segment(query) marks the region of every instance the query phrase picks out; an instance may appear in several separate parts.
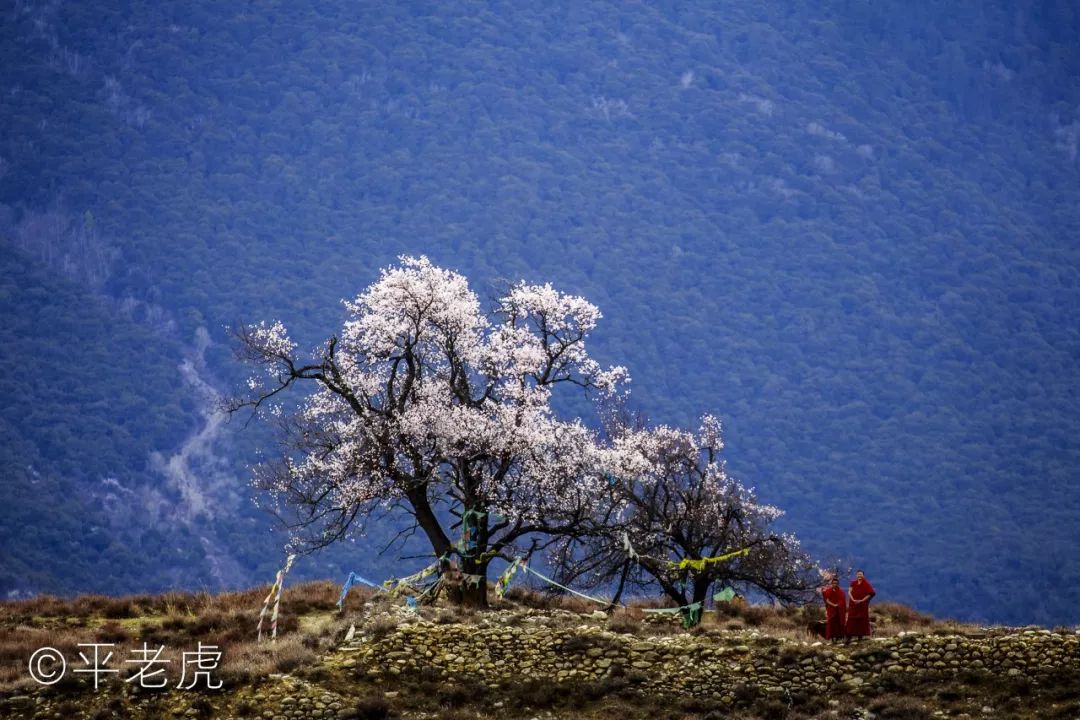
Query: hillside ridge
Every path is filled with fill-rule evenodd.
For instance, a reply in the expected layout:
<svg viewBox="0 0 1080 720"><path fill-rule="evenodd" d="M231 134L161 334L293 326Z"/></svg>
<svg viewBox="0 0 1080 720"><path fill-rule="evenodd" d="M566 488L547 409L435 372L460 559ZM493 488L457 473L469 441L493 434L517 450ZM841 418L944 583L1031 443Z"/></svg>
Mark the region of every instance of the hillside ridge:
<svg viewBox="0 0 1080 720"><path fill-rule="evenodd" d="M145 690L114 679L95 691L84 679L42 689L0 666L0 716L23 719L132 717L369 720L375 718L481 718L485 717L718 719L903 718L914 720L937 717L1070 718L1080 711L1080 628L988 628L936 620L899 605L885 603L873 609L878 636L859 642L829 645L807 632L821 608L778 608L731 603L712 609L701 626L685 632L672 615L644 614L638 602L609 615L575 599L555 598L519 587L483 612L438 604L407 608L402 599L369 590L352 593L340 614L334 604L336 588L328 582L291 587L283 596L279 638L255 644L252 631L262 589L217 596L186 595L0 603L0 625L24 634L30 626L77 629L80 616L84 640L138 646L142 641L193 645L195 640L225 647L226 661L211 677L222 682L221 690ZM0 643L0 657L12 659L11 647Z"/></svg>
<svg viewBox="0 0 1080 720"><path fill-rule="evenodd" d="M177 482L167 460L204 426L197 394L178 371L192 337L206 332L206 367L226 393L248 374L232 360L226 326L281 319L303 349L324 341L341 318L341 307L401 254L422 255L466 275L485 302L504 279L546 283L594 302L605 315L591 346L599 362L629 367L635 407L653 422L687 426L709 411L724 420L730 472L787 513L783 521L815 557L866 568L873 582L904 602L973 621L1080 623L1080 495L1073 490L1080 459L1080 201L1080 16L1069 1L907 4L898 2L501 3L155 3L16 0L1 11L0 44L0 364L13 370L0 378L0 493L0 592L155 592L172 586L244 587L272 574L283 539L265 532L270 522L249 505L248 466L272 455L272 439L231 423L198 463L210 489ZM407 571L377 552L404 524L296 570L309 579L355 571L377 578ZM183 504L191 523L159 523L156 508ZM172 341L150 332L160 324L176 324Z"/></svg>

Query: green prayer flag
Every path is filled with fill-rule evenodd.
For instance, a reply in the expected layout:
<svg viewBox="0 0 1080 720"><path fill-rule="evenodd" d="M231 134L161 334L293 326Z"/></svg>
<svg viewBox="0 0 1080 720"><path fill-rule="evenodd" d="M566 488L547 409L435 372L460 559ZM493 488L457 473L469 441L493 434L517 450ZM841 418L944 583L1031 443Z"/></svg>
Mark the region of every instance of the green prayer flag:
<svg viewBox="0 0 1080 720"><path fill-rule="evenodd" d="M700 623L702 614L702 603L694 603L682 609L682 624L684 628L688 629L697 625Z"/></svg>
<svg viewBox="0 0 1080 720"><path fill-rule="evenodd" d="M736 594L734 589L730 587L727 587L712 596L715 602L729 602L734 599Z"/></svg>

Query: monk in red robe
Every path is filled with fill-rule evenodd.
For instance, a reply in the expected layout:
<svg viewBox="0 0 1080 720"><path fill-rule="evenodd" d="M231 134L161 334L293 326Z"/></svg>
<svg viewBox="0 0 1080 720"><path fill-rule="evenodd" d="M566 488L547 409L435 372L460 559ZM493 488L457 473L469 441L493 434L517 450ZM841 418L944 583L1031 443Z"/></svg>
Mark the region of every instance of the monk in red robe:
<svg viewBox="0 0 1080 720"><path fill-rule="evenodd" d="M849 638L854 637L860 638L869 636L871 633L869 611L869 601L875 594L874 588L865 577L863 570L858 570L854 581L850 583L848 594L849 601L846 625L846 634Z"/></svg>
<svg viewBox="0 0 1080 720"><path fill-rule="evenodd" d="M845 637L845 612L846 600L844 592L840 589L838 577L833 576L828 587L822 589L822 594L826 608L826 615L825 638L831 641L836 641Z"/></svg>

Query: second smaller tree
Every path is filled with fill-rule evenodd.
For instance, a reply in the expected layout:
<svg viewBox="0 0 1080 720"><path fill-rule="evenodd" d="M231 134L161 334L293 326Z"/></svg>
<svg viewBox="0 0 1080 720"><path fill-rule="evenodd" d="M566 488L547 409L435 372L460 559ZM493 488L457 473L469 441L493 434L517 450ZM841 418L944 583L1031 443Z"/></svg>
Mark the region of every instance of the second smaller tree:
<svg viewBox="0 0 1080 720"><path fill-rule="evenodd" d="M556 556L562 578L595 585L617 583L616 601L627 585L642 587L656 585L682 608L689 623L693 623L713 588L728 586L744 592L757 592L784 602L806 602L818 587L818 568L793 535L777 532L772 525L783 513L778 508L758 501L756 493L729 476L719 455L723 448L720 422L713 416L704 416L697 434L664 426L649 429L613 428L608 461L608 503L586 537L563 541Z"/></svg>

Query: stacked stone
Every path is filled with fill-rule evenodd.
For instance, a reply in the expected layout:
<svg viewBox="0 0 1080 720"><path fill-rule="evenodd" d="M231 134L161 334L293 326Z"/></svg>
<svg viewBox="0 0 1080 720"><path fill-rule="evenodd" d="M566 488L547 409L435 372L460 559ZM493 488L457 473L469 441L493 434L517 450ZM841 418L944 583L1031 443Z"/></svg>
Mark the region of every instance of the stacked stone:
<svg viewBox="0 0 1080 720"><path fill-rule="evenodd" d="M441 625L420 621L397 628L391 635L377 642L356 641L342 651L353 655L346 665L361 667L374 678L407 676L469 679L493 685L537 679L559 682L594 681L611 676L626 676L644 690L731 700L734 687L747 686L765 694L820 693L837 690L855 694L882 688L888 675L926 677L945 676L966 670L1006 677L1024 676L1032 679L1062 669L1080 670L1080 635L1034 630L996 636L974 636L905 634L844 646L827 646L767 637L687 635L643 639L588 625L561 630L534 623L531 627L480 627L465 624Z"/></svg>

